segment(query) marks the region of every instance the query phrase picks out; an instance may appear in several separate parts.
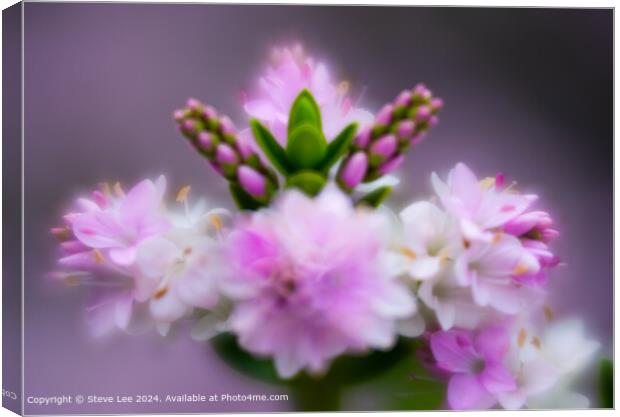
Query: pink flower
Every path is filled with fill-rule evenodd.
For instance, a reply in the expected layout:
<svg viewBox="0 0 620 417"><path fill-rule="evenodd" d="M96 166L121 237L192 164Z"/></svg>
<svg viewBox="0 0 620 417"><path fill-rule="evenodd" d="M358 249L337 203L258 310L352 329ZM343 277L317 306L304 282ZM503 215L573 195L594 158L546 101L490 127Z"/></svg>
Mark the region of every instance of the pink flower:
<svg viewBox="0 0 620 417"><path fill-rule="evenodd" d="M51 231L61 242L63 256L58 261L61 271L51 275L67 284L86 286L90 289L86 317L92 331L98 337L116 329L132 332L154 326L164 335L172 323L188 313L195 307L209 309L218 302L219 292L215 283L218 272L219 259L216 241L212 235L219 235L223 224L222 210L206 211L205 205L199 202L191 209L187 203L188 187L182 187L177 196L177 202L184 204L182 213L163 209L163 198L165 180L163 176L155 183L146 180L133 187L126 196L118 184L113 190L108 186L92 193L92 199L77 199L77 211L65 216L66 227L55 228Z"/></svg>
<svg viewBox="0 0 620 417"><path fill-rule="evenodd" d="M353 105L351 99L347 96L348 85L345 81L337 86L332 83L327 67L324 63L318 63L305 54L300 45L293 48L275 49L273 55L273 63L259 79L258 86L258 93L244 102L244 109L249 116L256 118L265 124L270 129L281 144L285 144L287 136L288 115L295 98L304 89L310 90L322 111L323 127L327 140L333 139L340 130L353 121L363 124L369 123L373 118L372 114ZM249 130L241 135L248 141Z"/></svg>
<svg viewBox="0 0 620 417"><path fill-rule="evenodd" d="M471 243L469 248L460 255L455 263L455 273L458 283L462 286L470 287L474 301L481 306L490 306L499 311L506 314L515 314L532 305L534 300L538 298L534 289L525 288L513 277L528 274L536 274L539 270L539 263L522 246L518 238L505 234L499 234L492 243L479 242Z"/></svg>
<svg viewBox="0 0 620 417"><path fill-rule="evenodd" d="M514 193L495 185L495 181L479 181L473 172L464 163L459 163L450 171L447 182L443 182L434 172L431 179L436 192L446 210L459 219L461 229L465 238L471 240L480 240L488 242L493 239L494 229L500 228L508 222L523 213L537 197L533 195L525 195Z"/></svg>
<svg viewBox="0 0 620 417"><path fill-rule="evenodd" d="M531 285L539 285L547 282L548 274L548 270L558 265L560 261L559 257L554 254L549 246L550 242L559 236L559 232L552 227L553 221L551 217L547 212L541 211L527 211L511 220L504 225L504 231L519 238L523 246L539 263L539 269L536 273L530 274L523 274L515 278L521 283Z"/></svg>
<svg viewBox="0 0 620 417"><path fill-rule="evenodd" d="M447 398L449 406L453 409L487 409L496 404L498 394L515 390L516 386L515 378L506 367L504 363L509 349L509 335L507 329L500 325L487 328L477 333L461 330L439 331L430 336L430 346L438 368L450 374L448 386Z"/></svg>
<svg viewBox="0 0 620 417"><path fill-rule="evenodd" d="M72 222L73 232L78 240L87 247L106 250L113 261L120 265L130 265L135 259L137 245L146 239L164 232L169 228L169 224L160 212L163 194L165 190L165 179L162 175L155 184L149 180L144 180L132 188L126 195L122 194L114 198L105 196L104 204L93 204L90 210L82 213L75 214Z"/></svg>
<svg viewBox="0 0 620 417"><path fill-rule="evenodd" d="M393 279L393 274L382 260L382 252L389 226L382 214L372 211L355 210L348 197L332 184L313 200L297 191L286 191L273 208L254 213L239 224L229 237L225 250L233 269L223 284L223 289L235 302L229 325L244 348L258 355L273 356L279 375L287 379L303 369L316 373L325 370L330 360L341 353L372 348L385 349L393 346L397 331L397 320L407 318L415 313L415 303L407 288Z"/></svg>

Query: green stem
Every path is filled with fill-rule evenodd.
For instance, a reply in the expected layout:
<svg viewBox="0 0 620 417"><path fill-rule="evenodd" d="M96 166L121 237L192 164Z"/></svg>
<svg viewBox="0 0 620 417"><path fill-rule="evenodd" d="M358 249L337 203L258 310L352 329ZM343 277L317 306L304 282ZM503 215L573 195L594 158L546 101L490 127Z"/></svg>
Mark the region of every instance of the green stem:
<svg viewBox="0 0 620 417"><path fill-rule="evenodd" d="M341 388L337 381L333 381L325 379L314 379L309 377L305 377L293 383L292 390L292 394L296 411L339 411L341 406Z"/></svg>

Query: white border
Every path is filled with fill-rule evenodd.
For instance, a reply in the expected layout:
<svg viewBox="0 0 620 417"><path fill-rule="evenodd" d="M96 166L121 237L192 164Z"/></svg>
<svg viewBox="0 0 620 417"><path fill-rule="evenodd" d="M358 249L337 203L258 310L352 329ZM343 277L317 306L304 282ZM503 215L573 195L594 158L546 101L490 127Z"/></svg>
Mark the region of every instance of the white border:
<svg viewBox="0 0 620 417"><path fill-rule="evenodd" d="M322 0L307 1L293 0L284 1L274 0L268 1L244 0L236 4L266 4L325 5L363 5L386 6L425 6L520 7L586 8L615 8L616 1L592 0L588 1L570 0L531 0L515 2L491 0L478 0L474 2L463 0L454 0L442 1L432 0L422 1L392 0L388 2L369 1L359 0L355 1L345 0L336 1ZM22 221L21 228L22 238L21 259L22 275L21 279L22 297L21 319L22 363L22 415L24 410L24 345L25 337L24 333L25 305L24 276L25 271L24 212L25 197L24 132L25 127L24 120L24 49L24 4L22 4L22 19L21 36L22 40L21 57L22 72L21 87L22 100L21 107L21 122L22 136L21 140L22 160L22 194L21 198L22 210ZM513 411L496 410L484 412L484 416L498 416L503 417L517 413L536 413L544 415L571 416L579 416L587 414L608 415L616 415L614 410L547 411ZM615 179L620 171L615 165L616 157L620 151L616 149L614 140L614 259L620 259L620 250L615 244L616 240L620 237L620 231L615 222L620 200L616 192ZM232 2L223 0L198 1L160 0L145 1L141 0L133 0L129 3L215 3L226 4ZM615 105L615 99L617 91L615 80L617 58L615 51L618 36L614 29L614 121L620 116ZM614 337L617 323L616 318L615 300L618 294L618 286L614 285ZM16 3L14 0L0 0L0 7L4 9ZM424 417L432 415L436 412L415 412L416 416ZM0 409L0 417L15 415L5 409ZM340 412L339 416L355 417L360 413ZM377 415L386 416L395 412L376 412ZM95 1L82 1L68 0L64 2L86 3ZM617 357L617 346L614 339L614 357ZM244 414L227 413L226 416L243 416ZM617 263L614 261L614 276L617 276ZM269 416L273 414L260 413L252 416ZM318 416L326 416L330 413L312 413ZM1 350L1 333L2 323L0 319L0 352ZM300 413L280 413L280 415L287 416ZM45 0L29 0L29 2L45 2ZM617 372L614 376L614 383L618 381ZM472 413L457 412L466 415L476 415ZM0 149L0 169L2 152ZM114 0L104 2L123 2ZM614 138L616 126L614 122ZM184 414L168 414L179 416ZM0 33L2 24L0 18ZM143 416L155 416L147 414Z"/></svg>

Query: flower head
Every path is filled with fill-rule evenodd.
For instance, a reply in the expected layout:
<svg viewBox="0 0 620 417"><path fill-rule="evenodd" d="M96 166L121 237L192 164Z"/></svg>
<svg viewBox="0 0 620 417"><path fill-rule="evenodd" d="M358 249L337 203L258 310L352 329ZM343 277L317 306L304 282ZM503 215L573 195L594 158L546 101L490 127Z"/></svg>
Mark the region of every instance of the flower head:
<svg viewBox="0 0 620 417"><path fill-rule="evenodd" d="M279 142L284 146L287 136L287 126L290 109L295 99L302 90L307 89L311 92L320 107L323 118L323 130L328 140L333 139L337 133L350 123L355 121L362 124L366 124L373 120L372 114L360 108L355 107L348 93L349 88L347 82L343 82L338 85L334 84L325 63L317 62L311 57L306 55L302 47L299 45L292 48L274 49L272 63L259 78L257 94L245 99L244 108L248 115L261 121L269 128Z"/></svg>
<svg viewBox="0 0 620 417"><path fill-rule="evenodd" d="M405 286L397 282L381 258L387 225L379 213L354 209L348 197L331 184L314 200L296 191L286 192L271 210L260 211L245 219L230 234L227 246L228 259L233 269L223 285L224 291L236 302L230 320L231 329L238 335L240 344L253 353L273 357L279 374L287 379L303 369L316 373L325 369L331 359L344 352L374 348L387 349L395 342L397 320L407 318L416 312L414 301Z"/></svg>
<svg viewBox="0 0 620 417"><path fill-rule="evenodd" d="M154 324L160 332L166 333L171 324L197 307L209 310L219 300L216 282L219 259L216 241L223 224L222 210L207 211L203 202L191 208L187 202L188 187L183 187L177 196L177 202L182 204L181 210L172 210L164 206L165 179L162 175L155 183L148 180L142 181L125 194L118 184L113 192L108 185L92 193L92 199L81 198L77 200L77 209L65 216L67 227L52 229L53 234L60 238L63 255L58 261L61 271L53 274L69 285L84 285L91 289L90 301L87 308L87 319L95 335L103 335L115 329L128 330ZM149 318L140 324L135 323L137 315ZM139 311L146 314L135 314Z"/></svg>

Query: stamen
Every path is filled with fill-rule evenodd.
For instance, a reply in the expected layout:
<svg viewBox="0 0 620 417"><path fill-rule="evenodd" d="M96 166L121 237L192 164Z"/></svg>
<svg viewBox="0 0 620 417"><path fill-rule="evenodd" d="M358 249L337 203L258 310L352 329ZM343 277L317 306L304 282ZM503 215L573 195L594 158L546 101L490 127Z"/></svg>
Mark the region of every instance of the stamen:
<svg viewBox="0 0 620 417"><path fill-rule="evenodd" d="M496 179L492 177L487 177L479 181L479 185L484 189L488 189L494 186L496 181Z"/></svg>
<svg viewBox="0 0 620 417"><path fill-rule="evenodd" d="M529 270L527 266L523 264L518 264L514 269L512 273L514 275L522 275L528 272Z"/></svg>
<svg viewBox="0 0 620 417"><path fill-rule="evenodd" d="M125 196L124 190L122 188L121 184L118 182L116 182L113 187L114 191L114 192L117 196L121 198Z"/></svg>
<svg viewBox="0 0 620 417"><path fill-rule="evenodd" d="M105 258L102 253L98 249L94 249L93 252L93 254L95 261L97 264L101 264L105 262Z"/></svg>
<svg viewBox="0 0 620 417"><path fill-rule="evenodd" d="M223 225L222 219L220 215L212 213L208 215L208 218L215 229L218 232L222 229Z"/></svg>
<svg viewBox="0 0 620 417"><path fill-rule="evenodd" d="M112 190L109 183L107 182L102 182L100 185L101 191L107 196L111 196L112 194Z"/></svg>
<svg viewBox="0 0 620 417"><path fill-rule="evenodd" d="M69 274L63 279L63 283L68 286L76 286L82 283L82 278L80 275L74 274Z"/></svg>
<svg viewBox="0 0 620 417"><path fill-rule="evenodd" d="M344 80L340 82L337 87L337 92L339 95L343 95L347 94L350 88L350 84L348 81Z"/></svg>
<svg viewBox="0 0 620 417"><path fill-rule="evenodd" d="M163 297L168 293L169 289L167 286L163 286L157 290L153 296L154 299L157 300L161 299Z"/></svg>
<svg viewBox="0 0 620 417"><path fill-rule="evenodd" d="M404 246L400 248L400 250L401 254L405 255L407 257L412 260L414 260L417 258L417 254L414 251L407 247Z"/></svg>
<svg viewBox="0 0 620 417"><path fill-rule="evenodd" d="M447 250L443 249L439 254L440 265L441 264L443 265L450 260Z"/></svg>
<svg viewBox="0 0 620 417"><path fill-rule="evenodd" d="M548 321L552 321L554 319L554 315L553 311L549 305L545 305L543 309L545 317Z"/></svg>
<svg viewBox="0 0 620 417"><path fill-rule="evenodd" d="M71 237L71 233L69 229L64 227L59 227L61 228L53 228L52 227L51 232L59 241L63 242L68 241Z"/></svg>
<svg viewBox="0 0 620 417"><path fill-rule="evenodd" d="M515 192L517 191L513 189L516 187L517 183L517 181L512 181L508 186L504 188L505 193L506 192L510 191L511 192Z"/></svg>
<svg viewBox="0 0 620 417"><path fill-rule="evenodd" d="M493 244L497 244L501 239L502 237L502 233L500 232L496 232L493 237L492 242Z"/></svg>
<svg viewBox="0 0 620 417"><path fill-rule="evenodd" d="M539 337L536 336L532 338L531 343L534 346L538 349L540 350L541 349L541 345L542 343Z"/></svg>
<svg viewBox="0 0 620 417"><path fill-rule="evenodd" d="M517 342L518 346L522 349L524 345L527 337L527 333L525 329L523 328L521 328L518 335Z"/></svg>
<svg viewBox="0 0 620 417"><path fill-rule="evenodd" d="M191 189L192 188L188 185L187 185L180 188L176 196L176 201L180 203L184 202L186 201L188 196Z"/></svg>
<svg viewBox="0 0 620 417"><path fill-rule="evenodd" d="M465 239L463 239L463 245L465 249L469 249L471 246L471 242L469 240Z"/></svg>

